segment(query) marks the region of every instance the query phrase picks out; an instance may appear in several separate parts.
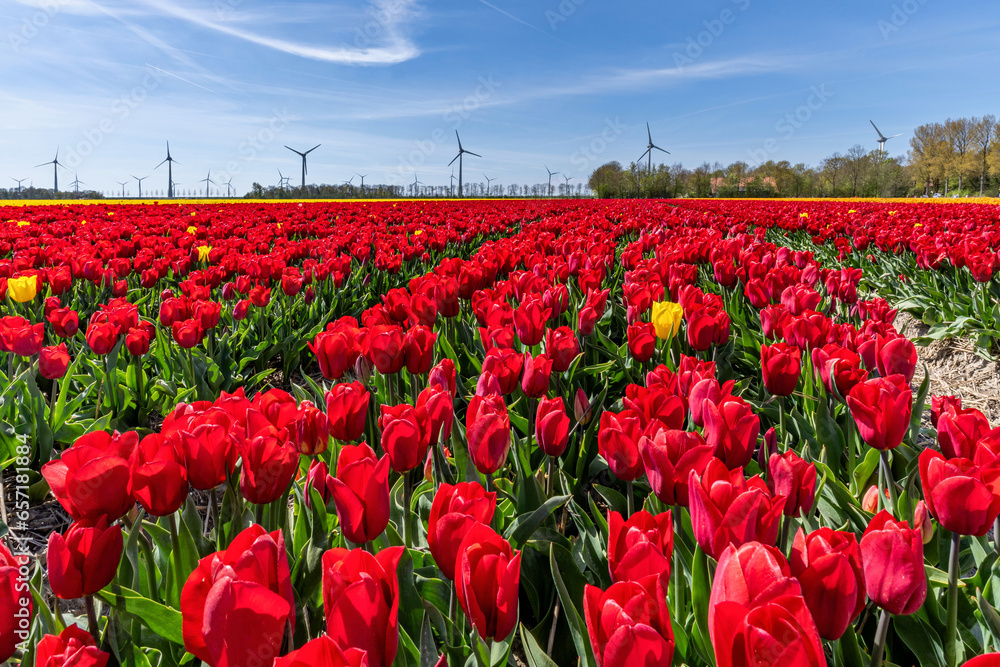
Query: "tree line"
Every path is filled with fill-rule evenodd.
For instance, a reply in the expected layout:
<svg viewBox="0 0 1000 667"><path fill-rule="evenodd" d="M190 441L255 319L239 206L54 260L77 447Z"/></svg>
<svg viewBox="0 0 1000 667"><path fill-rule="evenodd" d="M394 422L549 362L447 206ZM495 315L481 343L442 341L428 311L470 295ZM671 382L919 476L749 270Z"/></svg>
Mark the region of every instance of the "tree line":
<svg viewBox="0 0 1000 667"><path fill-rule="evenodd" d="M672 198L679 197L888 197L996 195L1000 182L1000 124L993 115L926 124L916 128L906 156L888 156L877 149L869 150L858 143L844 154L834 153L815 167L783 161L768 161L754 166L741 160L728 165L704 163L692 170L679 163L672 165L655 165L651 171L636 163L625 166L616 161L601 165L591 174L588 185L597 197L611 198L632 197Z"/></svg>

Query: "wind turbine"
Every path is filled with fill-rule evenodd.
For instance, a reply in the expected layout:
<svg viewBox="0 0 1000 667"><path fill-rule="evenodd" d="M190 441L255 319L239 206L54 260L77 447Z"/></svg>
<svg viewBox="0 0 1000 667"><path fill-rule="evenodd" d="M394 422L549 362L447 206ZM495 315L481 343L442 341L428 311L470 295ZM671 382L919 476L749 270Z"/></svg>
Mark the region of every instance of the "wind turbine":
<svg viewBox="0 0 1000 667"><path fill-rule="evenodd" d="M70 185L74 187L75 187L75 194L79 195L79 186L81 185L85 185L85 183L79 181L78 176L79 175L75 174L74 173L75 179Z"/></svg>
<svg viewBox="0 0 1000 667"><path fill-rule="evenodd" d="M497 180L499 179L495 178L492 179L484 174L484 177L487 181L487 196L491 195L490 194L490 187L492 180Z"/></svg>
<svg viewBox="0 0 1000 667"><path fill-rule="evenodd" d="M425 185L418 180L416 172L414 178L413 193L414 197L419 196L419 185Z"/></svg>
<svg viewBox="0 0 1000 667"><path fill-rule="evenodd" d="M549 170L547 166L544 167L548 173L548 185L547 196L551 196L552 192L551 179L553 175L557 175L561 172L553 172Z"/></svg>
<svg viewBox="0 0 1000 667"><path fill-rule="evenodd" d="M167 158L156 167L157 170L163 163L168 163L168 198L174 198L174 186L177 184L173 181L172 174L172 164L177 161L171 157L170 150L169 141L166 142L167 148Z"/></svg>
<svg viewBox="0 0 1000 667"><path fill-rule="evenodd" d="M647 127L648 141L647 150L640 156L639 161L641 162L642 157L648 157L647 171L651 173L651 166L652 152L654 149L659 150L669 155L669 152L655 145L652 140L649 124L647 121Z"/></svg>
<svg viewBox="0 0 1000 667"><path fill-rule="evenodd" d="M21 192L21 182L22 184L24 180L29 180L27 179L18 179L12 178L10 179L18 183L17 193L20 194Z"/></svg>
<svg viewBox="0 0 1000 667"><path fill-rule="evenodd" d="M122 197L124 200L125 196L125 185L126 185L128 181L124 182L118 182L116 181L117 184L121 185L122 189Z"/></svg>
<svg viewBox="0 0 1000 667"><path fill-rule="evenodd" d="M456 156L449 164L450 167L457 159L459 163L459 189L458 196L463 198L463 154L469 154L481 158L482 156L467 150L462 147L459 134L456 129L456 137L458 141L459 152Z"/></svg>
<svg viewBox="0 0 1000 667"><path fill-rule="evenodd" d="M58 147L57 149L54 160L49 162L43 163L34 167L36 168L52 164L54 169L54 193L58 193L58 167L63 166L64 169L66 167L58 161Z"/></svg>
<svg viewBox="0 0 1000 667"><path fill-rule="evenodd" d="M354 189L353 182L353 178L356 177L352 175L352 176L349 180L345 180L342 184L342 186L349 188L351 193L353 194Z"/></svg>
<svg viewBox="0 0 1000 667"><path fill-rule="evenodd" d="M206 179L202 179L197 182L202 182L206 183L206 193L205 197L206 199L210 198L209 184L216 184L210 177L210 171L209 169Z"/></svg>
<svg viewBox="0 0 1000 667"><path fill-rule="evenodd" d="M302 160L302 187L304 191L306 185L307 163L307 155L321 146L321 143L304 152L298 151L286 145L285 146L287 149L299 155Z"/></svg>
<svg viewBox="0 0 1000 667"><path fill-rule="evenodd" d="M365 191L364 186L364 180L367 175L355 174L355 175L360 177L361 181L361 194L363 198L364 196Z"/></svg>
<svg viewBox="0 0 1000 667"><path fill-rule="evenodd" d="M227 197L231 197L232 196L231 192L235 190L232 186L232 176L225 184L227 187Z"/></svg>
<svg viewBox="0 0 1000 667"><path fill-rule="evenodd" d="M133 175L132 174L132 178L138 182L138 196L140 200L142 197L142 181L150 177L149 176L140 178Z"/></svg>
<svg viewBox="0 0 1000 667"><path fill-rule="evenodd" d="M569 182L575 177L564 175L563 175L565 181L566 191L567 196L568 196L572 193L570 193L570 189Z"/></svg>
<svg viewBox="0 0 1000 667"><path fill-rule="evenodd" d="M452 169L452 172L450 177L449 196L454 196L454 182L455 178L454 173L454 169Z"/></svg>
<svg viewBox="0 0 1000 667"><path fill-rule="evenodd" d="M285 187L290 179L290 177L284 177L279 167L277 170L279 174L279 188L283 191Z"/></svg>
<svg viewBox="0 0 1000 667"><path fill-rule="evenodd" d="M880 153L884 156L885 150L885 145L888 140L901 136L901 134L894 135L889 137L884 136L871 119L870 122L878 134L879 138L878 141Z"/></svg>

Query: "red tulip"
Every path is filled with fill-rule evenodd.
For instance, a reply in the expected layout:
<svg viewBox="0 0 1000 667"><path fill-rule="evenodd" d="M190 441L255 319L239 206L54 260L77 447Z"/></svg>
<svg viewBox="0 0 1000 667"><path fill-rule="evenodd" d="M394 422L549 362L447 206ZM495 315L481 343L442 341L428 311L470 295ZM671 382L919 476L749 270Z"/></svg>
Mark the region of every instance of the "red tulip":
<svg viewBox="0 0 1000 667"><path fill-rule="evenodd" d="M22 563L27 566L29 560L25 557L16 557L0 542L0 661L6 661L13 656L19 644L28 641L32 609L32 600L27 584L27 576L22 576L20 569Z"/></svg>
<svg viewBox="0 0 1000 667"><path fill-rule="evenodd" d="M188 320L176 321L172 324L172 332L174 340L179 346L185 349L190 349L198 345L203 339L205 335L205 330L197 319L186 319Z"/></svg>
<svg viewBox="0 0 1000 667"><path fill-rule="evenodd" d="M656 341L655 328L652 323L642 322L638 322L627 327L627 342L630 353L635 360L640 363L648 362L653 356L656 350Z"/></svg>
<svg viewBox="0 0 1000 667"><path fill-rule="evenodd" d="M454 361L449 358L445 358L429 371L428 382L429 386L437 386L442 389L448 391L453 398L457 395L456 372Z"/></svg>
<svg viewBox="0 0 1000 667"><path fill-rule="evenodd" d="M963 667L1000 667L1000 653L991 653L974 657L963 664Z"/></svg>
<svg viewBox="0 0 1000 667"><path fill-rule="evenodd" d="M771 346L761 345L761 366L764 384L768 392L776 396L788 396L792 394L801 374L801 350L797 347L784 343L777 343Z"/></svg>
<svg viewBox="0 0 1000 667"><path fill-rule="evenodd" d="M44 464L41 471L53 494L63 507L75 520L93 523L103 518L110 522L119 519L134 506L135 501L129 492L129 459L139 439L135 432L113 435L99 431L80 437L73 446L63 452L60 459Z"/></svg>
<svg viewBox="0 0 1000 667"><path fill-rule="evenodd" d="M184 645L186 650L213 667L269 664L278 655L289 625L294 629L295 605L284 541L281 531L267 533L260 525L252 525L234 538L228 548L201 559L183 587L180 600Z"/></svg>
<svg viewBox="0 0 1000 667"><path fill-rule="evenodd" d="M279 430L270 424L240 444L239 449L243 464L240 480L240 489L243 496L248 502L261 505L268 504L280 498L288 488L298 467L299 453L288 439L283 429Z"/></svg>
<svg viewBox="0 0 1000 667"><path fill-rule="evenodd" d="M871 379L857 384L851 391L847 398L847 402L860 434L868 445L879 450L889 450L898 446L909 428L912 403L912 391L899 374L887 377Z"/></svg>
<svg viewBox="0 0 1000 667"><path fill-rule="evenodd" d="M295 416L287 426L290 439L301 455L314 456L325 452L329 444L329 428L327 415L320 411L309 401L303 401L299 406Z"/></svg>
<svg viewBox="0 0 1000 667"><path fill-rule="evenodd" d="M322 375L329 380L340 380L353 364L358 352L356 340L346 330L326 330L317 334L313 342L309 345L317 359Z"/></svg>
<svg viewBox="0 0 1000 667"><path fill-rule="evenodd" d="M508 542L489 527L480 522L469 527L459 547L455 568L455 584L456 594L463 610L481 637L496 640L504 640L512 633L518 617L518 599L521 553L513 550Z"/></svg>
<svg viewBox="0 0 1000 667"><path fill-rule="evenodd" d="M548 393L553 363L545 354L540 354L536 357L526 354L524 360L524 369L521 384L522 391L530 398L539 399Z"/></svg>
<svg viewBox="0 0 1000 667"><path fill-rule="evenodd" d="M491 373L496 377L500 387L500 393L506 396L513 392L518 386L522 369L524 365L524 356L510 349L502 349L495 346L486 353L482 366L482 373Z"/></svg>
<svg viewBox="0 0 1000 667"><path fill-rule="evenodd" d="M524 298L518 308L513 311L513 322L518 338L524 346L534 346L540 343L545 333L545 325L551 314L551 310L544 305L542 300L535 295Z"/></svg>
<svg viewBox="0 0 1000 667"><path fill-rule="evenodd" d="M735 383L732 379L721 385L715 377L708 377L694 382L689 391L688 400L692 421L698 426L705 427L705 420L709 405L719 406L727 398L731 396ZM671 428L683 428L683 415L682 413L680 423L672 424Z"/></svg>
<svg viewBox="0 0 1000 667"><path fill-rule="evenodd" d="M250 301L245 299L237 302L233 309L233 319L240 322L248 316L251 305L252 305Z"/></svg>
<svg viewBox="0 0 1000 667"><path fill-rule="evenodd" d="M686 410L683 399L671 392L663 386L655 386L648 388L633 384L626 386L626 394L622 401L625 408L639 412L644 429L655 421L669 429L682 428L686 419Z"/></svg>
<svg viewBox="0 0 1000 667"><path fill-rule="evenodd" d="M50 534L47 551L47 559L49 582L55 597L68 600L95 594L109 584L115 577L123 550L122 528L118 525L108 527L106 519L101 518L91 526L75 523L70 526L65 535L54 533Z"/></svg>
<svg viewBox="0 0 1000 667"><path fill-rule="evenodd" d="M601 455L608 463L609 467L618 479L631 482L643 474L643 463L639 453L638 442L642 434L640 413L627 409L617 414L606 410L601 415L598 434L598 448Z"/></svg>
<svg viewBox="0 0 1000 667"><path fill-rule="evenodd" d="M387 456L377 459L373 450L366 443L355 446L345 446L341 448L337 464L337 476L329 481L340 521L341 530L347 539L356 544L362 544L372 540L384 531L389 521L389 460Z"/></svg>
<svg viewBox="0 0 1000 667"><path fill-rule="evenodd" d="M639 581L649 576L663 574L668 577L671 570L671 561L673 550L673 525L672 514L668 511L655 516L643 510L636 512L626 520L617 512L611 511L608 515L609 536L608 541L608 551L609 569L612 582L627 581Z"/></svg>
<svg viewBox="0 0 1000 667"><path fill-rule="evenodd" d="M872 519L860 542L860 548L867 592L873 602L893 615L911 615L922 607L926 597L927 587L921 530L911 529L907 521L896 522L888 512L883 510Z"/></svg>
<svg viewBox="0 0 1000 667"><path fill-rule="evenodd" d="M125 341L125 345L131 356L138 357L148 353L152 336L156 334L149 333L151 332L144 327L135 327L130 329L126 335Z"/></svg>
<svg viewBox="0 0 1000 667"><path fill-rule="evenodd" d="M333 478L326 464L319 459L315 459L311 463L307 473L304 488L304 497L307 508L311 508L312 504L311 495L311 490L314 489L318 492L324 504L328 504L332 497Z"/></svg>
<svg viewBox="0 0 1000 667"><path fill-rule="evenodd" d="M63 377L67 370L71 360L65 342L57 346L43 347L39 354L39 373L44 377L51 380L55 380Z"/></svg>
<svg viewBox="0 0 1000 667"><path fill-rule="evenodd" d="M1000 470L994 460L982 467L968 459L962 458L947 459L939 453L926 448L919 456L919 473L925 501L930 512L945 529L960 535L985 536L1000 513Z"/></svg>
<svg viewBox="0 0 1000 667"><path fill-rule="evenodd" d="M226 410L219 408L211 408L203 413L170 425L165 420L161 433L173 441L184 453L189 483L195 489L204 491L213 489L225 482L235 469L238 456L237 442L242 439L241 428Z"/></svg>
<svg viewBox="0 0 1000 667"><path fill-rule="evenodd" d="M535 436L539 447L547 456L558 457L564 453L568 445L568 437L570 422L562 397L557 397L550 399L544 398L540 401L536 412L535 429Z"/></svg>
<svg viewBox="0 0 1000 667"><path fill-rule="evenodd" d="M502 467L505 462L511 446L510 431L510 419L503 398L497 395L483 397L477 395L471 399L466 415L466 435L470 456L476 468L480 473L488 475L494 473Z"/></svg>
<svg viewBox="0 0 1000 667"><path fill-rule="evenodd" d="M254 307L263 308L269 304L271 291L270 288L260 285L256 285L250 289L248 296L251 303Z"/></svg>
<svg viewBox="0 0 1000 667"><path fill-rule="evenodd" d="M403 348L403 334L401 328L395 325L377 325L370 330L369 339L369 348L368 357L377 370L384 375L389 375L397 373L403 368L406 358Z"/></svg>
<svg viewBox="0 0 1000 667"><path fill-rule="evenodd" d="M798 581L790 576L789 567L783 555L775 548L757 543L749 543L738 548L731 546L722 554L714 577L709 604L709 631L716 656L716 667L734 667L743 665L822 667L827 664L817 628L804 599Z"/></svg>
<svg viewBox="0 0 1000 667"><path fill-rule="evenodd" d="M366 651L369 667L387 667L392 664L396 654L398 639L398 612L399 598L397 569L404 552L404 547L391 547L382 550L375 556L361 549L349 550L337 548L327 551L322 557L323 573L322 589L328 636L342 648L354 648Z"/></svg>
<svg viewBox="0 0 1000 667"><path fill-rule="evenodd" d="M67 307L65 308L56 308L46 315L46 320L52 327L54 333L61 338L70 338L76 335L79 328L79 317L77 312Z"/></svg>
<svg viewBox="0 0 1000 667"><path fill-rule="evenodd" d="M738 546L755 541L770 545L776 543L780 519L785 499L781 497L771 497L764 482L758 477L745 480L741 469L729 471L721 461L713 458L706 467L704 474L700 476L693 470L689 475L690 511L694 534L697 542L704 552L718 560L728 545Z"/></svg>
<svg viewBox="0 0 1000 667"><path fill-rule="evenodd" d="M584 590L584 614L592 648L598 667L622 667L668 665L672 663L675 644L670 616L666 601L666 576L651 576L639 581L624 581L613 584L606 592L588 584Z"/></svg>
<svg viewBox="0 0 1000 667"><path fill-rule="evenodd" d="M456 560L462 540L474 523L488 524L494 515L496 504L496 493L487 491L477 482L465 482L454 485L441 484L434 498L430 512L428 523L427 541L432 555L442 573L449 579L454 580Z"/></svg>
<svg viewBox="0 0 1000 667"><path fill-rule="evenodd" d="M847 532L835 531L827 527L822 527L806 535L802 527L798 530L791 549L790 562L791 574L799 580L806 603L816 623L820 636L828 640L838 640L864 608L866 596L860 550L855 534Z"/></svg>
<svg viewBox="0 0 1000 667"><path fill-rule="evenodd" d="M393 406L382 405L379 425L382 431L381 436L381 448L388 456L392 469L401 473L414 469L423 463L429 447L429 430L425 427L429 425L426 408L416 408L406 403Z"/></svg>
<svg viewBox="0 0 1000 667"><path fill-rule="evenodd" d="M958 407L946 411L939 415L937 422L938 440L941 451L949 458L961 458L970 459L974 458L978 443L991 431L990 423L980 411L973 408L965 409Z"/></svg>
<svg viewBox="0 0 1000 667"><path fill-rule="evenodd" d="M693 470L699 476L703 475L708 464L714 457L714 448L705 442L701 435L695 432L667 429L660 429L651 437L645 435L640 439L639 448L647 475L654 494L660 500L666 504L687 507L689 503L689 475Z"/></svg>
<svg viewBox="0 0 1000 667"><path fill-rule="evenodd" d="M431 329L422 325L416 325L408 330L402 342L402 353L405 358L405 365L410 374L420 374L428 372L433 364L434 347L437 336Z"/></svg>
<svg viewBox="0 0 1000 667"><path fill-rule="evenodd" d="M434 447L443 437L446 441L450 436L452 431L454 418L454 398L447 390L435 385L431 385L419 394L416 405L417 414L426 413L426 419L422 428L426 433L429 445Z"/></svg>
<svg viewBox="0 0 1000 667"><path fill-rule="evenodd" d="M172 440L155 433L145 437L134 450L130 462L130 475L129 492L151 516L158 517L171 515L183 505L188 495L188 478L184 452L176 446L177 439Z"/></svg>
<svg viewBox="0 0 1000 667"><path fill-rule="evenodd" d="M911 381L914 375L918 359L914 343L907 338L901 336L885 341L881 336L877 341L877 368L881 376L885 377L897 374L902 375L907 383Z"/></svg>
<svg viewBox="0 0 1000 667"><path fill-rule="evenodd" d="M785 496L784 514L788 517L802 516L810 511L814 502L817 475L815 465L803 460L790 450L784 454L772 454L769 459L767 485L773 496Z"/></svg>
<svg viewBox="0 0 1000 667"><path fill-rule="evenodd" d="M107 355L114 347L117 343L118 333L117 327L113 324L109 322L93 323L88 327L86 334L86 339L88 344L94 353L100 356Z"/></svg>
<svg viewBox="0 0 1000 667"><path fill-rule="evenodd" d="M601 318L605 312L607 300L610 290L606 289L599 291L588 291L586 300L579 312L577 330L583 336L587 337L591 335L597 323Z"/></svg>
<svg viewBox="0 0 1000 667"><path fill-rule="evenodd" d="M360 649L354 648L342 650L337 642L328 635L322 635L316 639L308 642L300 648L274 660L272 667L368 667L369 663L366 652Z"/></svg>
<svg viewBox="0 0 1000 667"><path fill-rule="evenodd" d="M752 459L760 429L759 417L754 413L750 405L740 397L725 396L718 405L710 403L706 406L705 417L705 439L715 449L715 456L724 461L729 468L734 470L744 467Z"/></svg>
<svg viewBox="0 0 1000 667"><path fill-rule="evenodd" d="M111 655L99 649L91 634L80 629L77 625L73 624L67 627L58 635L45 635L39 642L35 650L34 664L38 667L105 667L110 659Z"/></svg>
<svg viewBox="0 0 1000 667"><path fill-rule="evenodd" d="M579 346L574 332L568 327L563 326L556 329L550 329L546 331L545 353L553 362L553 370L558 374L566 371L580 352Z"/></svg>
<svg viewBox="0 0 1000 667"><path fill-rule="evenodd" d="M369 391L359 382L337 384L326 394L327 412L330 435L334 438L341 441L352 441L360 439L364 432L370 397Z"/></svg>
<svg viewBox="0 0 1000 667"><path fill-rule="evenodd" d="M948 395L939 396L935 395L931 397L931 417L932 425L937 429L940 416L948 412L952 411L959 412L962 408L962 403L961 398Z"/></svg>

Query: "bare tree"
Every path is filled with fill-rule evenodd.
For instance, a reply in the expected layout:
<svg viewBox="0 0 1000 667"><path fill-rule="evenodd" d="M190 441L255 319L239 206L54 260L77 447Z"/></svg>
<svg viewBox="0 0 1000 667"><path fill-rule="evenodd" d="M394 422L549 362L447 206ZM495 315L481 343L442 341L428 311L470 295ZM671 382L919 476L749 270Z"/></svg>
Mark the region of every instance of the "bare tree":
<svg viewBox="0 0 1000 667"><path fill-rule="evenodd" d="M984 195L986 178L989 170L989 158L997 143L998 126L996 117L992 115L987 115L981 118L974 118L970 121L972 126L971 135L971 143L975 151L976 165L979 171L980 179L980 196Z"/></svg>

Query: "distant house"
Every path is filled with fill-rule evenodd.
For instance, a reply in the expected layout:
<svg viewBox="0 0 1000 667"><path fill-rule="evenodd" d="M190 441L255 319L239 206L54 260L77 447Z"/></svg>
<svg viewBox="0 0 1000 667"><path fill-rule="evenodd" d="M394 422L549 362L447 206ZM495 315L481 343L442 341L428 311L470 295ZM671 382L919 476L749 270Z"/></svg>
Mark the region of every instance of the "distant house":
<svg viewBox="0 0 1000 667"><path fill-rule="evenodd" d="M711 189L713 196L717 194L720 188L726 185L726 177L713 177L711 180ZM759 178L759 183L763 187L769 187L777 191L776 180L772 177ZM758 179L751 177L745 177L740 181L739 188L739 192L746 192L748 185Z"/></svg>

